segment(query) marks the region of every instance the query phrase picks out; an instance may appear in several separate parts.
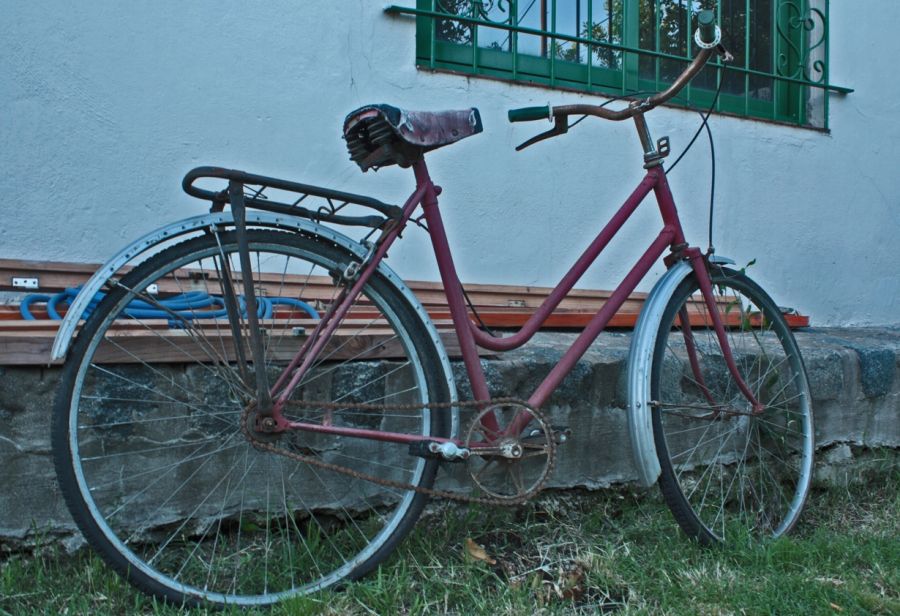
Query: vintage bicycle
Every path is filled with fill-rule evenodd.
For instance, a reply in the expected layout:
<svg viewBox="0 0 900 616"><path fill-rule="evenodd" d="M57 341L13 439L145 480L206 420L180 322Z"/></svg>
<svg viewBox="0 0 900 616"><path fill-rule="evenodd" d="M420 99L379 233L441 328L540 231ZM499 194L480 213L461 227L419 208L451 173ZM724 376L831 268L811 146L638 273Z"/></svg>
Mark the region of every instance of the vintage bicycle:
<svg viewBox="0 0 900 616"><path fill-rule="evenodd" d="M781 312L770 297L727 259L687 244L663 167L669 140L652 141L644 114L675 96L716 53L726 55L712 12L702 12L696 39L701 51L669 89L617 110L586 104L511 110L510 121L553 120L555 127L522 145L567 132L570 115L634 121L643 150L644 178L520 331L496 337L470 317L438 207L439 187L432 181L423 154L482 131L477 109L430 113L372 104L349 114L343 128L350 156L364 170L395 164L413 169L416 187L402 207L349 193L231 170L203 166L188 173L182 186L190 195L211 201L210 213L164 226L118 252L83 288L70 305L53 348L54 358L66 358L52 426L55 465L66 502L88 542L114 569L145 591L173 603L261 605L347 583L373 570L409 532L430 496L489 504L521 504L545 486L559 451L580 427L554 425L544 404L655 262L662 258L668 268L647 298L633 335L627 376L629 433L642 483L658 483L678 523L689 536L707 544L724 541L732 534L777 538L795 526L810 487L814 450L811 399L801 353ZM654 194L664 224L636 264L529 398L491 398L478 349L499 352L519 347L530 339L647 195ZM430 236L473 399L460 401L444 342L419 300L384 261L400 234L419 225ZM365 231L359 242L331 228L336 223ZM453 481L435 481L441 466L450 469ZM93 308L75 338L76 326L88 306Z"/></svg>

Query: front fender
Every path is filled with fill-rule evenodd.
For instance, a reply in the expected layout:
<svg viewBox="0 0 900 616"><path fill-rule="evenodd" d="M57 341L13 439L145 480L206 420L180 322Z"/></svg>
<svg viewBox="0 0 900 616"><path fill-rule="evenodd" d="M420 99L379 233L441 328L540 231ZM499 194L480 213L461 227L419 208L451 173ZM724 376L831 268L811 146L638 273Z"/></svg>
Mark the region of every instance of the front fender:
<svg viewBox="0 0 900 616"><path fill-rule="evenodd" d="M650 377L657 334L666 307L674 292L684 279L693 272L689 262L681 261L667 271L656 283L645 301L634 330L629 356L627 376L629 405L628 420L629 433L635 464L638 470L640 483L646 487L655 483L661 472L654 441L650 400Z"/></svg>
<svg viewBox="0 0 900 616"><path fill-rule="evenodd" d="M654 286L645 302L635 327L630 350L627 375L629 407L628 418L629 433L635 464L638 470L640 484L649 486L655 483L661 472L654 439L652 424L650 378L657 335L664 312L676 289L693 271L688 261L680 261L666 272ZM709 259L710 263L734 263L733 259L713 254Z"/></svg>

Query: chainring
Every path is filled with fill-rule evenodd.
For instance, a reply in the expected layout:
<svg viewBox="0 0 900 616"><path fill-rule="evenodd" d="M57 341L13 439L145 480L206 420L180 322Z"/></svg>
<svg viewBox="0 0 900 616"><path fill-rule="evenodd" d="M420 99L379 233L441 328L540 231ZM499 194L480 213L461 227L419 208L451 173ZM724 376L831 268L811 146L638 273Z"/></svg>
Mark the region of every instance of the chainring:
<svg viewBox="0 0 900 616"><path fill-rule="evenodd" d="M523 502L539 492L551 474L555 462L556 444L553 430L540 412L521 401L506 401L493 404L481 410L472 421L466 435L465 446L470 452L465 464L470 478L486 496L504 502ZM518 435L504 435L505 430L517 419L528 422ZM491 416L495 419L496 427L491 421Z"/></svg>

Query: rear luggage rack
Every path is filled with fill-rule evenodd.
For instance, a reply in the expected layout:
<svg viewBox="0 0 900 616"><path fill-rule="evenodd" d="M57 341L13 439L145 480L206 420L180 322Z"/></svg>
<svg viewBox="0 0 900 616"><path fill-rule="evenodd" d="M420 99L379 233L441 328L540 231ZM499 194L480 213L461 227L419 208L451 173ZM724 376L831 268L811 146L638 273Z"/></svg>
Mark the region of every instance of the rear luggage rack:
<svg viewBox="0 0 900 616"><path fill-rule="evenodd" d="M350 226L362 226L376 229L384 227L386 223L401 218L402 208L382 202L374 198L281 179L247 173L242 171L208 166L193 168L183 179L182 188L189 195L212 202L211 212L221 212L229 201L228 187L216 191L200 188L193 184L201 178L214 178L243 185L244 207L311 219L317 222L325 222ZM264 193L268 189L292 192L300 196L292 202L273 201ZM373 209L381 215L356 216L339 213L342 209L351 204ZM312 208L301 206L309 197L309 204L318 203L318 207Z"/></svg>

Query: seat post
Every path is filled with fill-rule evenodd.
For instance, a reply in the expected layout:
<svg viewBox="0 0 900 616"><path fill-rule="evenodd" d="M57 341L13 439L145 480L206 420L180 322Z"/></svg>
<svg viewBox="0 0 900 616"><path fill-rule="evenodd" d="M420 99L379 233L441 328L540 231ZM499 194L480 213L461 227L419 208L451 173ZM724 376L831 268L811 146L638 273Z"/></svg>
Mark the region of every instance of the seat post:
<svg viewBox="0 0 900 616"><path fill-rule="evenodd" d="M432 182L424 157L424 152L412 165L416 181L417 188L420 188L427 184ZM441 189L439 186L434 185L434 194L439 196Z"/></svg>

